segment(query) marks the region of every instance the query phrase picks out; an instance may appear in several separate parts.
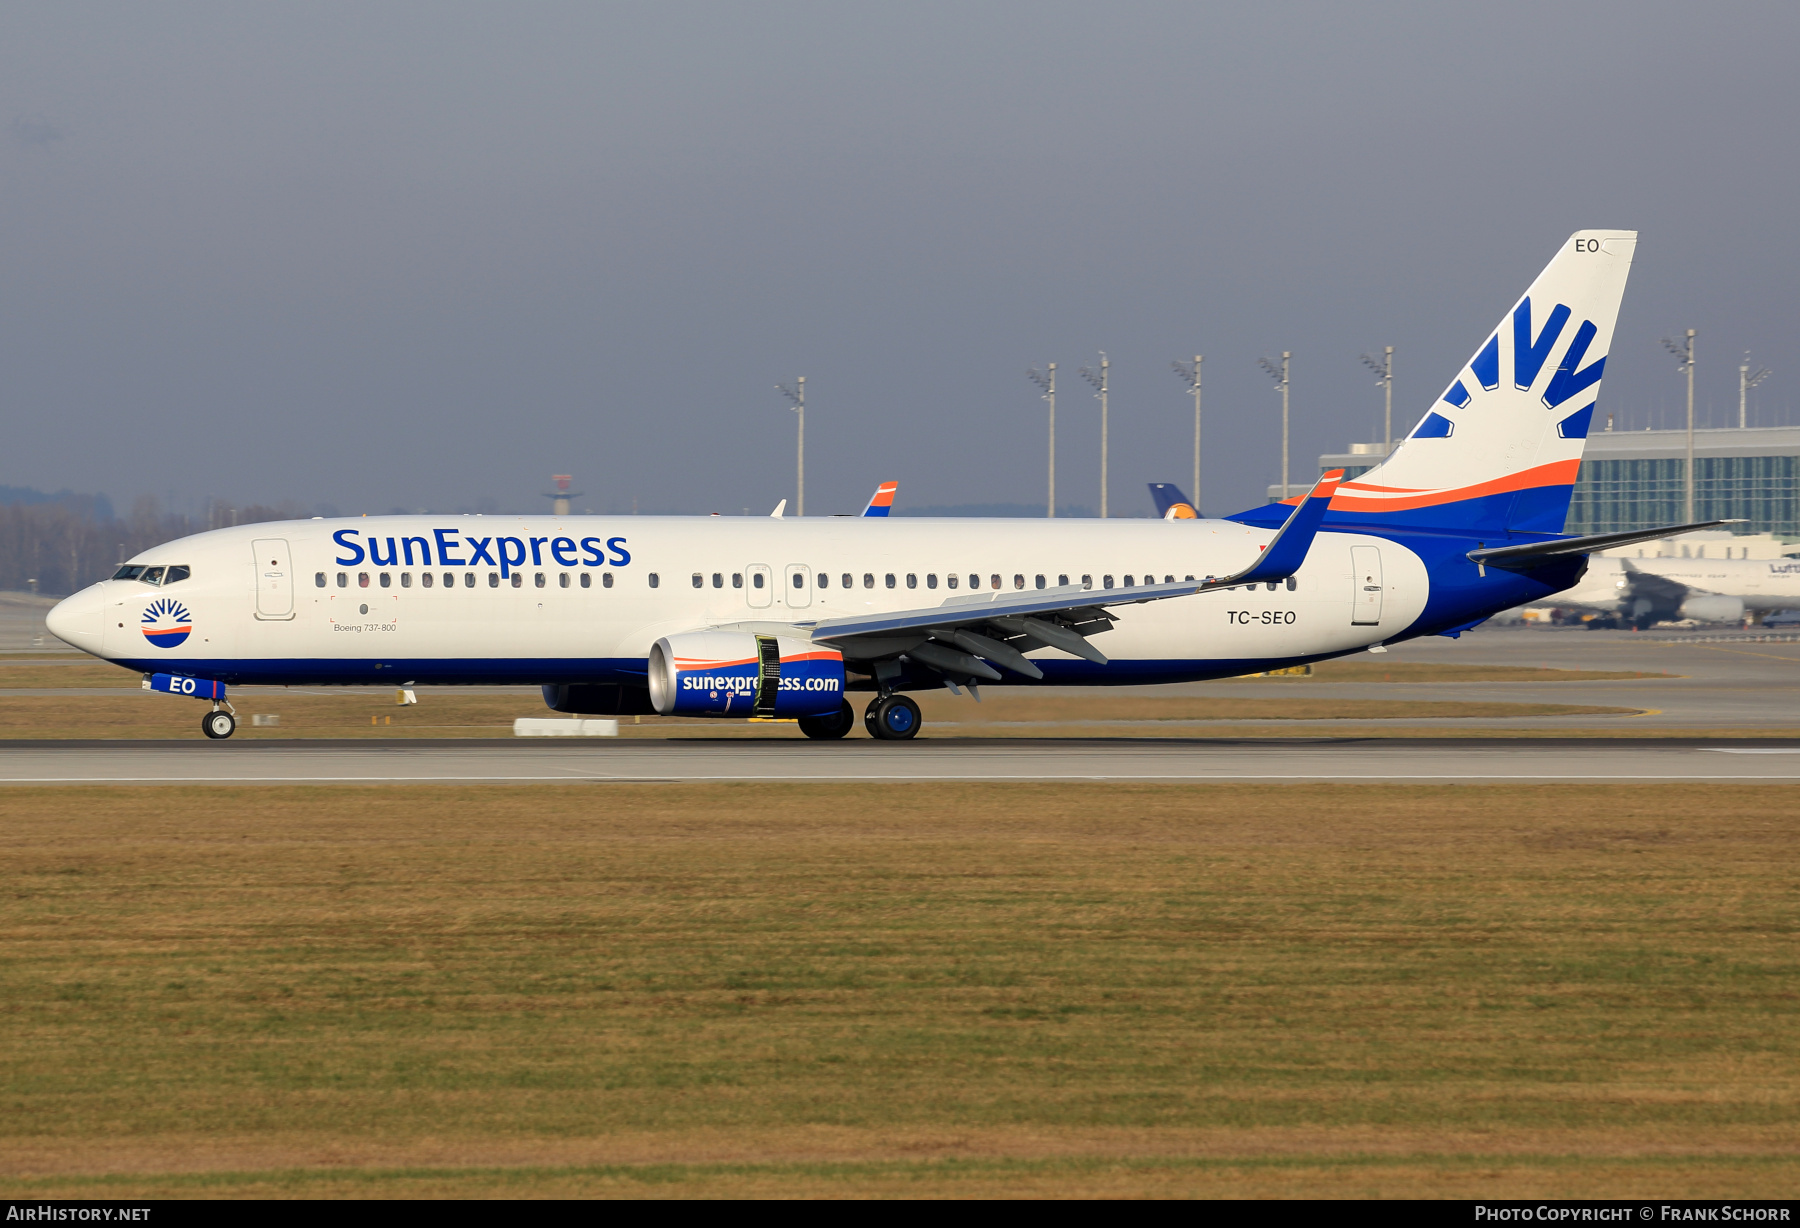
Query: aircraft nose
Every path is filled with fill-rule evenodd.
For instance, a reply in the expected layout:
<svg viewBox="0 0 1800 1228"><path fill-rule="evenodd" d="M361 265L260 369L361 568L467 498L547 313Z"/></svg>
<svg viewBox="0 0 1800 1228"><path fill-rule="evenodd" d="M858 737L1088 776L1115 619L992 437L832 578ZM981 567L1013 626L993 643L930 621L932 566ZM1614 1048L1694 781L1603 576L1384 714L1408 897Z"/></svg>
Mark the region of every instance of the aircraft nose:
<svg viewBox="0 0 1800 1228"><path fill-rule="evenodd" d="M51 609L46 616L46 626L56 637L81 650L96 655L100 655L104 624L104 607L100 585L92 585L66 598Z"/></svg>

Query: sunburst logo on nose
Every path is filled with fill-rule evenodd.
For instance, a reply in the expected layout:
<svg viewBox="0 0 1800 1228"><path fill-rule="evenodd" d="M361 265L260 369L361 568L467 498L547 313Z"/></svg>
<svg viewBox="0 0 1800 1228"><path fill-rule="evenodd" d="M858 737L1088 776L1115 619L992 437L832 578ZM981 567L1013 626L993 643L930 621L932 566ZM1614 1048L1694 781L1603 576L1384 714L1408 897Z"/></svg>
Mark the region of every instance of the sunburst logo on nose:
<svg viewBox="0 0 1800 1228"><path fill-rule="evenodd" d="M143 634L151 644L161 648L173 648L185 642L192 630L192 621L189 613L181 603L165 596L154 601L145 609L141 619Z"/></svg>

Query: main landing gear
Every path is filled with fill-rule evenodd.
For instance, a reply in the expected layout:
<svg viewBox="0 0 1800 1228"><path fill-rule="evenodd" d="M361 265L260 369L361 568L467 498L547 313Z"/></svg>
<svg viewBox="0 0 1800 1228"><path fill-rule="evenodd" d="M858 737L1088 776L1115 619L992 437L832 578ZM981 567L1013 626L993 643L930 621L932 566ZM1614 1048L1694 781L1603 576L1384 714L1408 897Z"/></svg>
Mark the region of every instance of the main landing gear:
<svg viewBox="0 0 1800 1228"><path fill-rule="evenodd" d="M915 737L922 725L922 715L917 704L905 695L892 694L875 699L865 711L864 724L871 736L883 740L908 740Z"/></svg>
<svg viewBox="0 0 1800 1228"><path fill-rule="evenodd" d="M203 718L202 725L203 732L209 739L220 740L231 737L235 730L237 723L235 717L230 711L220 708L207 713Z"/></svg>
<svg viewBox="0 0 1800 1228"><path fill-rule="evenodd" d="M801 717L798 721L799 728L809 738L821 740L841 739L849 733L855 722L854 711L848 701L843 701L837 712L820 716Z"/></svg>

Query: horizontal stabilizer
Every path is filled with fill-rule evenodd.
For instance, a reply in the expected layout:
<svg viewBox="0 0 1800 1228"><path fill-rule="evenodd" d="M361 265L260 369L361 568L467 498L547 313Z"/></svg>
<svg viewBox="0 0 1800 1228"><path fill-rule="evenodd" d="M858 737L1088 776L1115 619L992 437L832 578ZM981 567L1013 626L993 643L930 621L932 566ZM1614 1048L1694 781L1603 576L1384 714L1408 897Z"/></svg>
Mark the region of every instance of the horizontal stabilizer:
<svg viewBox="0 0 1800 1228"><path fill-rule="evenodd" d="M1678 534L1726 525L1747 523L1741 519L1723 519L1642 530L1556 539L1476 550L1468 553L1467 558L1479 564L1500 566L1523 565L1558 557L1592 553L1606 549L1669 537Z"/></svg>

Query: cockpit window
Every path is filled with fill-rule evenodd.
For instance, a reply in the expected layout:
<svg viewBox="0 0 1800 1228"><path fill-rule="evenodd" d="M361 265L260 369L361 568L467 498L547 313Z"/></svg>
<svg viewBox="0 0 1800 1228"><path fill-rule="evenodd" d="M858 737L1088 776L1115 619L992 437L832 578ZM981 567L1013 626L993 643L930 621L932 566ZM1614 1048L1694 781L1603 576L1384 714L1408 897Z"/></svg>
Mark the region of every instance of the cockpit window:
<svg viewBox="0 0 1800 1228"><path fill-rule="evenodd" d="M187 580L191 575L191 567L184 565L164 566L124 565L111 577L116 580L135 580L152 585L165 585Z"/></svg>

